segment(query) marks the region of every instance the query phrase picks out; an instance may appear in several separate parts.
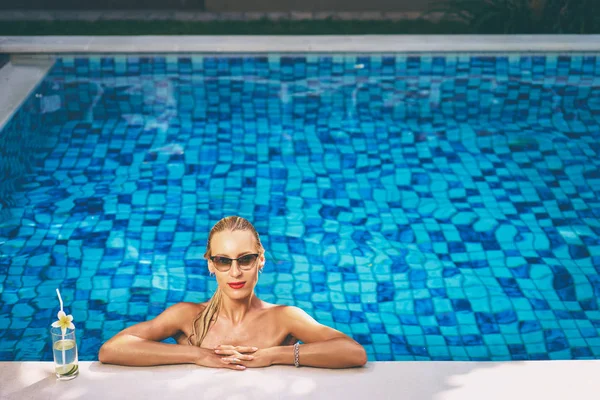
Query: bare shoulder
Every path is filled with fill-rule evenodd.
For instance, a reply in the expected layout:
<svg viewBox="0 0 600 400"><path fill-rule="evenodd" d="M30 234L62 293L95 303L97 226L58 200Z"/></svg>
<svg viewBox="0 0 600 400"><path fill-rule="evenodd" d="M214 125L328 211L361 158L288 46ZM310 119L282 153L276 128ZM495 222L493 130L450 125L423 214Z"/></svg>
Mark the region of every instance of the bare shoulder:
<svg viewBox="0 0 600 400"><path fill-rule="evenodd" d="M320 341L343 337L347 337L345 334L335 329L322 324L317 321L309 314L300 307L281 305L277 307L277 319L278 325L282 327L288 334L305 343Z"/></svg>
<svg viewBox="0 0 600 400"><path fill-rule="evenodd" d="M156 317L147 321L141 322L126 328L113 337L110 341L114 341L118 337L129 334L153 341L160 341L170 337L175 337L186 331L187 323L196 316L203 306L202 304L186 302L180 302L169 307Z"/></svg>
<svg viewBox="0 0 600 400"><path fill-rule="evenodd" d="M289 317L300 316L308 315L304 310L299 307L295 306L283 305L275 305L275 306L279 311L279 312L284 314L284 315Z"/></svg>
<svg viewBox="0 0 600 400"><path fill-rule="evenodd" d="M205 308L207 303L180 302L173 305L166 309L165 312L178 319L178 320L185 321L196 316L198 314Z"/></svg>
<svg viewBox="0 0 600 400"><path fill-rule="evenodd" d="M277 320L278 322L282 319L285 318L286 308L291 307L284 305L269 303L261 300L260 309L261 313L268 318Z"/></svg>
<svg viewBox="0 0 600 400"><path fill-rule="evenodd" d="M295 306L283 305L272 305L272 311L276 316L280 323L306 322L310 322L314 321L310 315L300 308Z"/></svg>
<svg viewBox="0 0 600 400"><path fill-rule="evenodd" d="M271 303L261 300L261 302L260 306L262 310L266 310L270 313L280 313L284 307L291 307L289 306Z"/></svg>
<svg viewBox="0 0 600 400"><path fill-rule="evenodd" d="M181 302L177 303L169 308L174 308L175 312L185 314L197 314L201 312L205 309L209 302L200 303L186 302Z"/></svg>

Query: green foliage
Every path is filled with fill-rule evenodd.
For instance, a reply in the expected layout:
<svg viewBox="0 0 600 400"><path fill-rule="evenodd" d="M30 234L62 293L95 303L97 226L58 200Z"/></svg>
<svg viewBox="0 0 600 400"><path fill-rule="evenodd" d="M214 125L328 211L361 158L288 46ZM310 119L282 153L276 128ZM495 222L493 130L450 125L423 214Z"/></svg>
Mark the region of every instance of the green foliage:
<svg viewBox="0 0 600 400"><path fill-rule="evenodd" d="M426 14L441 13L443 20L450 20L463 22L468 26L471 33L486 34L543 34L583 34L600 33L600 0L438 0L437 4Z"/></svg>

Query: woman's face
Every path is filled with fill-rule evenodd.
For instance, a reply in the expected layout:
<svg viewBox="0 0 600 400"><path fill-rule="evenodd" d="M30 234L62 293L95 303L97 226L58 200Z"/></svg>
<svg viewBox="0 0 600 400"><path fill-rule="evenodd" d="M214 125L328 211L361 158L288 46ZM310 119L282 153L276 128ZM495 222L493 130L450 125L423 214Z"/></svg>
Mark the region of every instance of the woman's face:
<svg viewBox="0 0 600 400"><path fill-rule="evenodd" d="M228 271L220 271L215 262L209 259L208 264L210 272L214 273L216 277L218 285L224 294L233 299L242 299L249 296L252 292L257 282L259 270L262 269L265 260L264 255L260 255L257 259L247 267L240 268L240 262L233 261ZM234 231L224 231L214 234L211 240L211 256L216 257L225 257L231 259L237 259L246 255L254 254L258 253L256 240L250 231L238 230Z"/></svg>

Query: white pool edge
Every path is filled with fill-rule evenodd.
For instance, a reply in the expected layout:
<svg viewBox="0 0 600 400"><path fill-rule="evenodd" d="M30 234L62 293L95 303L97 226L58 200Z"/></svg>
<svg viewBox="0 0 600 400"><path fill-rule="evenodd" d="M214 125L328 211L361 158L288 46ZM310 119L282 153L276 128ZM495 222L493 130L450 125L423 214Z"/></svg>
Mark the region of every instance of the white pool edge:
<svg viewBox="0 0 600 400"><path fill-rule="evenodd" d="M279 366L241 371L206 368L190 365L146 367L122 367L102 364L98 362L80 362L80 375L72 381L57 382L53 372L53 362L0 362L0 399L67 399L83 398L89 400L110 398L127 400L152 398L203 399L342 399L346 400L372 398L382 399L439 400L476 400L515 399L532 400L597 399L600 392L600 360L574 361L551 361L473 362L370 362L363 368L335 370L287 366Z"/></svg>
<svg viewBox="0 0 600 400"><path fill-rule="evenodd" d="M220 36L191 36L186 36L0 36L0 53L60 54L65 53L177 53L196 52L219 53L264 53L275 52L279 53L316 52L340 53L423 52L600 52L600 35L358 35L246 36Z"/></svg>

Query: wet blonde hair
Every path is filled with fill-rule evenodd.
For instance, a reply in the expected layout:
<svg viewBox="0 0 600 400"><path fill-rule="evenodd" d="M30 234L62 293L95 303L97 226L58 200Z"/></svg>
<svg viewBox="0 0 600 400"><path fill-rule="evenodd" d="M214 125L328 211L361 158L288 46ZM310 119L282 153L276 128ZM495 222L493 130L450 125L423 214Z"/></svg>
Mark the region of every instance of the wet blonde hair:
<svg viewBox="0 0 600 400"><path fill-rule="evenodd" d="M198 314L193 323L192 330L192 334L188 339L188 343L199 347L204 339L210 327L212 322L216 321L222 304L222 295L221 291L218 287L210 300L208 305ZM222 219L214 225L209 234L206 251L203 257L208 260L211 256L211 242L214 234L225 231L249 231L253 234L256 241L257 251L261 257L264 253L264 249L260 240L258 233L252 224L247 220L238 216L229 216ZM194 336L194 341L190 340Z"/></svg>

